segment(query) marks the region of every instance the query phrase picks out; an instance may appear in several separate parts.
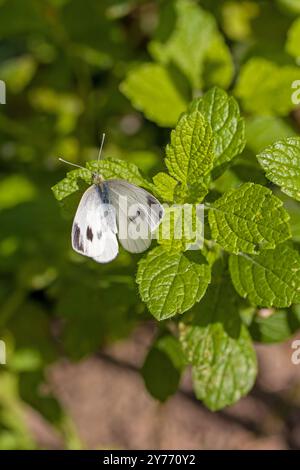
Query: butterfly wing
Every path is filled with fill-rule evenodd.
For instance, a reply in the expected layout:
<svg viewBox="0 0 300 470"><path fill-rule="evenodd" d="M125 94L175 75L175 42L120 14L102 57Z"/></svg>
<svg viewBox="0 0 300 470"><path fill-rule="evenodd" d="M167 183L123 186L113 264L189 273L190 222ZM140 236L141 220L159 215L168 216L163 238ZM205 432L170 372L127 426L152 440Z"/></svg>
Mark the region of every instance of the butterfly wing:
<svg viewBox="0 0 300 470"><path fill-rule="evenodd" d="M115 209L118 226L118 234L121 245L128 251L132 253L137 253L145 251L151 245L151 234L158 226L163 216L164 212L163 207L157 199L147 191L123 180L111 180L107 182L110 200Z"/></svg>
<svg viewBox="0 0 300 470"><path fill-rule="evenodd" d="M87 189L83 195L74 218L71 237L73 249L79 253L92 258L99 263L106 263L114 259L118 253L118 244L116 235L117 231L116 216L114 209L109 203L107 183L103 183L100 185L94 185Z"/></svg>

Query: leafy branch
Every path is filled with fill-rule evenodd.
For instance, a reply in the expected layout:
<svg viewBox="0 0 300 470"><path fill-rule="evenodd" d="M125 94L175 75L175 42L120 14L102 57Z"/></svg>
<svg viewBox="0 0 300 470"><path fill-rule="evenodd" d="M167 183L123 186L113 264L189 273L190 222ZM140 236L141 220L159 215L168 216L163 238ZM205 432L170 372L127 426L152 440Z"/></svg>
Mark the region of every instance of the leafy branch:
<svg viewBox="0 0 300 470"><path fill-rule="evenodd" d="M195 395L214 411L235 402L252 387L256 373L256 360L251 338L251 332L240 313L245 298L256 307L288 307L300 301L300 256L287 240L291 237L289 215L280 199L268 188L249 182L228 190L210 202L210 194L215 181L234 161L245 146L244 121L240 114L237 102L224 91L218 88L213 88L201 97L194 100L180 117L167 145L165 162L168 171L154 176L152 181L146 180L135 165L112 159L101 161L101 171L106 178L124 178L153 192L165 202L195 205L204 201L207 210L210 238L205 235L207 242L201 250L189 251L187 243L175 241L175 234L171 230L171 241L165 242L161 233L158 237L159 246L152 249L139 261L136 279L141 297L151 314L159 321L174 318L175 326L184 312L176 338L171 334L171 340L158 340L154 343L144 366L144 375L152 363L158 362L162 368L167 360L170 368L181 369L172 377L178 382L184 364L192 364ZM295 138L274 145L258 155L258 159L263 165L272 181L279 183L297 197L300 185L295 174L288 184L276 173L278 157L286 154L286 164L299 158L299 141ZM87 184L90 177L88 172L79 169L69 173L67 177L52 188L55 195L60 201L78 190L77 181L82 178ZM146 386L160 399L164 401L171 392L166 383L165 392L157 391L147 374ZM182 358L178 367L172 358L174 343ZM162 354L170 359L159 360L155 357ZM91 162L86 165L89 170L94 168L95 163Z"/></svg>

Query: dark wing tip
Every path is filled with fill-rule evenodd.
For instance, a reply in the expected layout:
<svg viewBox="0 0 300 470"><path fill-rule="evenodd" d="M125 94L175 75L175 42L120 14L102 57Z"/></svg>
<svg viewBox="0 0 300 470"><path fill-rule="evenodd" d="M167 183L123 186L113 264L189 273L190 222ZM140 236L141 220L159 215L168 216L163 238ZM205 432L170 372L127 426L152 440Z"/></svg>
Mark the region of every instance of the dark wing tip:
<svg viewBox="0 0 300 470"><path fill-rule="evenodd" d="M147 204L150 206L154 204L158 204L158 202L156 198L150 194L148 192L147 197Z"/></svg>
<svg viewBox="0 0 300 470"><path fill-rule="evenodd" d="M75 223L73 229L73 245L77 250L82 252L84 251L82 242L81 233L80 229L77 223Z"/></svg>

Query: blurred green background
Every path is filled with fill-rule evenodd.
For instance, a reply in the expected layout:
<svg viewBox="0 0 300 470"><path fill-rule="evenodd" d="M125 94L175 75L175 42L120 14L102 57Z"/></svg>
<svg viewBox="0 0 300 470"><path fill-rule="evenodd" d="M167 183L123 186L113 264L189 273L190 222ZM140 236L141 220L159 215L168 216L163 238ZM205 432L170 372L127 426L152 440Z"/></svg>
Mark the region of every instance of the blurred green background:
<svg viewBox="0 0 300 470"><path fill-rule="evenodd" d="M6 82L6 104L0 104L0 339L5 340L7 349L7 365L0 365L0 449L36 448L36 444L27 429L23 417L23 404L27 403L62 432L68 447L76 435L65 411L53 395L42 390L48 365L63 357L77 361L98 351L101 346L129 335L137 323L150 318L137 294L134 278L139 257L121 251L117 260L108 265L99 265L72 252L70 242L71 212L57 203L50 188L70 170L58 161L59 156L78 164L96 158L102 131L108 135L103 156L120 158L135 163L149 177L163 168L163 156L173 118L167 112L178 114L190 99L215 84L226 88L239 99L246 117L249 142L245 152L247 163L237 162L234 170L215 185L218 192L249 178L249 164L252 169L251 178L258 182L264 177L254 160L254 153L280 137L299 133L299 118L290 99L290 83L300 77L297 43L300 28L294 27L294 37L289 32L300 14L299 0L257 1L195 1L206 11L203 25L212 20L217 34L205 37L200 30L196 31L197 40L186 38L187 49L180 50L180 43L164 48L170 33L179 27L174 2L126 0L0 0L0 79ZM178 113L166 95L159 111L151 109L157 98L147 91L147 80L141 82L141 91L125 78L143 62L159 63L168 68L177 96ZM292 207L294 239L300 241L300 224L299 205L295 202ZM180 34L188 36L193 24L188 22ZM193 72L194 64L201 61L201 77Z"/></svg>

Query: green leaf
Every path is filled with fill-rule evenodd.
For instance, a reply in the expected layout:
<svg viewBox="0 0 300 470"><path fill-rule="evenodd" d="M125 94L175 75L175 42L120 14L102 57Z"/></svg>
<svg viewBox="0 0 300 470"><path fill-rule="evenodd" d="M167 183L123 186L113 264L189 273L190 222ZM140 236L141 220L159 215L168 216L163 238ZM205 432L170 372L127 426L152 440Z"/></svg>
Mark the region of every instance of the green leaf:
<svg viewBox="0 0 300 470"><path fill-rule="evenodd" d="M286 51L292 56L296 58L300 57L300 18L297 18L292 24L288 32L288 35L286 45Z"/></svg>
<svg viewBox="0 0 300 470"><path fill-rule="evenodd" d="M199 88L201 84L201 74L205 55L212 38L215 31L215 22L212 16L203 10L191 0L178 0L174 2L168 2L162 10L159 27L156 35L156 39L150 43L149 50L153 57L158 61L165 64L174 63L186 76L190 81L194 88ZM169 35L166 38L166 31L170 22L171 17L175 24Z"/></svg>
<svg viewBox="0 0 300 470"><path fill-rule="evenodd" d="M91 173L87 170L74 170L69 172L67 177L60 181L51 188L54 194L55 198L59 201L61 201L71 195L75 193L79 190L80 186L79 185L78 180L81 179L89 184L92 184L92 180Z"/></svg>
<svg viewBox="0 0 300 470"><path fill-rule="evenodd" d="M183 338L183 342L187 344L187 348L192 350L197 360L197 364L193 368L193 380L195 393L197 398L203 401L208 408L213 411L221 409L238 401L242 396L246 395L253 385L256 377L257 371L255 352L253 348L251 338L245 326L242 326L238 339L232 338L225 333L220 323L214 323L204 328L198 327L189 327L182 332Z"/></svg>
<svg viewBox="0 0 300 470"><path fill-rule="evenodd" d="M300 201L300 137L291 137L277 142L274 144L268 147L257 156L259 162L266 172L266 177L274 183L280 186L282 191L291 197L299 201Z"/></svg>
<svg viewBox="0 0 300 470"><path fill-rule="evenodd" d="M197 398L203 401L208 408L214 411L234 403L242 396L246 394L253 385L257 370L256 358L251 339L246 327L241 321L239 315L239 301L221 261L219 259L213 267L213 280L199 306L195 307L195 316L191 324L187 325L180 324L180 340L188 361L192 366L192 372L194 388Z"/></svg>
<svg viewBox="0 0 300 470"><path fill-rule="evenodd" d="M200 112L196 111L182 115L175 129L171 133L171 142L166 149L166 157L165 162L170 174L181 184L184 193L196 195L198 191L201 198L203 190L206 186L203 178L209 173L213 165L214 153L213 154L214 144L212 130L210 125L204 118Z"/></svg>
<svg viewBox="0 0 300 470"><path fill-rule="evenodd" d="M143 112L147 118L161 126L170 127L175 125L181 113L185 111L187 103L180 93L173 80L170 72L164 66L157 64L146 63L135 67L128 73L126 79L121 83L120 88L126 97L131 101L133 106L138 110Z"/></svg>
<svg viewBox="0 0 300 470"><path fill-rule="evenodd" d="M209 222L212 234L212 238L220 244L225 250L235 253L243 252L248 253L255 253L261 249L272 249L279 243L286 240L290 237L290 231L288 222L289 216L285 209L282 207L283 203L278 198L274 196L270 190L262 186L251 183L245 183L238 188L228 191L224 195L209 206Z"/></svg>
<svg viewBox="0 0 300 470"><path fill-rule="evenodd" d="M95 161L87 162L86 168L75 170L73 170L66 175L68 176L51 188L55 196L59 201L79 190L79 185L78 180L82 180L91 186L92 182L92 173L99 171L105 179L124 179L138 186L142 186L148 189L152 189L152 184L146 181L142 176L138 168L135 164L121 160L106 158L108 159L102 160L98 163Z"/></svg>
<svg viewBox="0 0 300 470"><path fill-rule="evenodd" d="M154 40L150 42L149 50L155 60L168 65L174 64L188 79L193 89L200 89L205 82L206 87L217 85L224 87L229 86L233 75L233 64L230 51L225 42L223 37L219 31L214 17L208 12L200 8L194 1L186 0L178 0L173 2L164 2L161 7L160 19Z"/></svg>
<svg viewBox="0 0 300 470"><path fill-rule="evenodd" d="M90 171L94 173L99 171L105 179L123 179L133 184L142 186L148 188L152 187L151 183L144 179L140 172L139 168L133 163L126 162L128 161L109 158L107 158L97 163L96 161L87 162L86 166Z"/></svg>
<svg viewBox="0 0 300 470"><path fill-rule="evenodd" d="M137 282L139 286L139 290L142 300L146 303L149 310L154 317L158 320L163 320L186 311L202 298L210 281L210 268L205 258L198 252L179 253L175 252L168 252L161 247L157 247L148 253L146 257L139 262L137 277Z"/></svg>
<svg viewBox="0 0 300 470"><path fill-rule="evenodd" d="M175 188L178 183L176 180L166 173L160 172L153 177L153 181L154 185L153 189L156 193L158 197L165 201L172 202L174 199L174 194Z"/></svg>
<svg viewBox="0 0 300 470"><path fill-rule="evenodd" d="M185 364L183 355L179 341L173 336L169 334L165 334L165 335L157 339L152 345L147 355L141 371L146 387L150 394L155 398L163 402L177 391L182 373Z"/></svg>
<svg viewBox="0 0 300 470"><path fill-rule="evenodd" d="M229 162L243 151L245 144L245 126L244 119L240 116L239 105L233 97L229 97L226 92L218 88L213 88L202 97L194 100L189 107L190 112L199 111L210 125L212 129L215 143L214 149L215 157L213 166L218 176L226 165Z"/></svg>
<svg viewBox="0 0 300 470"><path fill-rule="evenodd" d="M244 2L233 1L227 2L222 6L222 16L223 22L222 26L225 32L227 37L232 40L241 42L246 41L252 36L252 21L258 16L260 12L259 7L255 2Z"/></svg>
<svg viewBox="0 0 300 470"><path fill-rule="evenodd" d="M256 114L286 116L291 110L295 108L291 98L292 92L291 86L294 81L299 79L299 69L295 66L278 66L274 63L262 58L253 57L242 67L238 81L235 90L235 94L241 101L245 111Z"/></svg>
<svg viewBox="0 0 300 470"><path fill-rule="evenodd" d="M289 307L292 303L296 303L300 301L300 256L298 252L285 243L278 246L273 250L265 250L255 256L242 255L230 257L230 272L233 283L238 293L243 297L247 297L252 304L267 307L273 306L278 308Z"/></svg>
<svg viewBox="0 0 300 470"><path fill-rule="evenodd" d="M251 335L254 341L265 343L276 343L285 341L293 335L296 331L300 329L300 320L293 310L289 309L290 310L282 310L273 312L270 316L266 317L255 315L249 329Z"/></svg>
<svg viewBox="0 0 300 470"><path fill-rule="evenodd" d="M197 205L186 204L178 206L174 205L165 209L164 218L157 231L157 242L167 250L180 251L184 251L192 245L195 247L199 248L203 246L203 236L204 230L202 218L203 212L203 206Z"/></svg>

